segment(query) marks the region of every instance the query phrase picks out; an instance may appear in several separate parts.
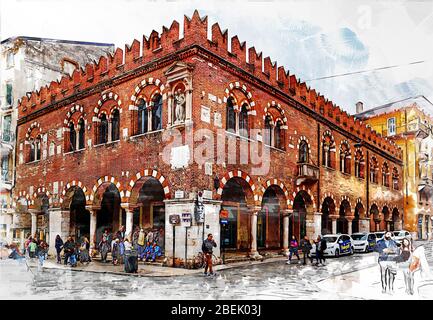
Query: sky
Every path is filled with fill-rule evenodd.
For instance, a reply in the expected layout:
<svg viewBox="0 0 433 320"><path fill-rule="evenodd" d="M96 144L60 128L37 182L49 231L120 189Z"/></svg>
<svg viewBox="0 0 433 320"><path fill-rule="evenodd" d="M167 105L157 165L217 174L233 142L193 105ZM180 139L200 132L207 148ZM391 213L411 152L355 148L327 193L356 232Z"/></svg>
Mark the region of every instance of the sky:
<svg viewBox="0 0 433 320"><path fill-rule="evenodd" d="M110 43L122 48L135 38L141 41L143 35L147 36L154 30L161 32L163 25L169 27L174 19L179 21L183 32L183 15L192 16L194 9L198 9L201 16L208 16L209 29L213 23L218 22L222 29L228 29L229 38L238 34L240 41L246 41L248 47L252 46L281 65L317 91L350 113L355 113L355 103L362 100L365 110L380 105L418 95L423 95L433 102L433 1L256 1L249 0L189 1L87 0L0 0L0 36L2 40L12 36L29 36ZM359 73L359 71L372 70L391 66L397 67Z"/></svg>

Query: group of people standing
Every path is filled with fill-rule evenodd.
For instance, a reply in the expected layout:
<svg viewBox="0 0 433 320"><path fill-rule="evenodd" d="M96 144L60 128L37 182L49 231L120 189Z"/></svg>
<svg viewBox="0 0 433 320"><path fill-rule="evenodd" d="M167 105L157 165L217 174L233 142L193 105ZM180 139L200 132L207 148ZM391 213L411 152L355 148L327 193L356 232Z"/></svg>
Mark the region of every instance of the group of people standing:
<svg viewBox="0 0 433 320"><path fill-rule="evenodd" d="M325 240L319 235L316 240L310 241L308 237L306 236L298 242L296 236L292 236L289 246L289 254L287 264L291 264L292 256L295 255L298 259L298 263L302 263L299 256L299 250L301 250L303 254L303 265L307 265L307 258L309 258L312 265L315 258L316 262L315 265L324 265L325 263L324 251L326 250L327 244ZM316 245L315 256L311 256L310 253L312 249L314 243L315 247Z"/></svg>
<svg viewBox="0 0 433 320"><path fill-rule="evenodd" d="M82 264L91 262L91 259L89 251L90 249L90 243L86 236L81 238L83 239L79 242L75 242L72 236L69 236L65 242L61 239L60 235L57 235L55 241L55 246L57 259L57 263L61 263L62 259L61 254L63 250L64 261L63 262L65 266L69 264L74 267L76 266L78 261L82 263Z"/></svg>
<svg viewBox="0 0 433 320"><path fill-rule="evenodd" d="M429 267L426 259L423 246L420 246L415 249L413 247L412 240L407 238L402 239L400 246L392 239L392 235L389 231L385 233L384 238L378 241L376 247L375 251L379 253L378 261L380 268L382 289L382 293L394 293L394 282L397 274L397 270L403 271L406 293L410 295L414 295L414 273L420 269L422 275L429 275L430 273Z"/></svg>

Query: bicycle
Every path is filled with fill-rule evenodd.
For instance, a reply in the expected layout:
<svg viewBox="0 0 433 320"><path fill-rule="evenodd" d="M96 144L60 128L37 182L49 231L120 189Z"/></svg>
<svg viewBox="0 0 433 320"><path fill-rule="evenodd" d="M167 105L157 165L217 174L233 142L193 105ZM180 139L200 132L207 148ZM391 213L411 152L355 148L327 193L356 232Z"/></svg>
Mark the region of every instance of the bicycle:
<svg viewBox="0 0 433 320"><path fill-rule="evenodd" d="M204 256L203 252L199 252L197 256L194 257L194 264L195 268L201 269L199 268L204 268L206 263L205 258L205 254ZM214 265L218 263L219 261L219 260L213 253L212 256L212 264Z"/></svg>

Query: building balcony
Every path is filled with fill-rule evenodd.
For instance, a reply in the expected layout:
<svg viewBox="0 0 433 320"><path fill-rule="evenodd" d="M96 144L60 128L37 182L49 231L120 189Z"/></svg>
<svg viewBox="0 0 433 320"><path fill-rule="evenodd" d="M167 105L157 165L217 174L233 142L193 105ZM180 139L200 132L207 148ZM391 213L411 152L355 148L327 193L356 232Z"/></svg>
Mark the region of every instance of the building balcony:
<svg viewBox="0 0 433 320"><path fill-rule="evenodd" d="M298 173L296 179L296 185L299 185L303 183L313 183L319 180L319 168L316 166L311 164L305 163L298 163L297 168L298 166Z"/></svg>
<svg viewBox="0 0 433 320"><path fill-rule="evenodd" d="M1 183L4 185L12 185L12 170L6 169L2 169L1 172Z"/></svg>
<svg viewBox="0 0 433 320"><path fill-rule="evenodd" d="M407 131L410 132L414 132L416 137L420 139L425 139L430 133L430 129L428 125L421 122L417 122L415 123L409 123L408 126Z"/></svg>

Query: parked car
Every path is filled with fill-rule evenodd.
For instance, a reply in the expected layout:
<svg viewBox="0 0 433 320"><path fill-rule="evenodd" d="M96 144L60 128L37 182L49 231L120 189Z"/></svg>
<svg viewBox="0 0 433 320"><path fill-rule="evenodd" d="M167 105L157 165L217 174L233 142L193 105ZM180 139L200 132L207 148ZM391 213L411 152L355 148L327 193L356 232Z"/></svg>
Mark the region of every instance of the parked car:
<svg viewBox="0 0 433 320"><path fill-rule="evenodd" d="M374 251L374 249L376 245L376 234L374 233L364 233L358 232L360 233L355 233L351 235L352 240L353 238L353 243L354 251L357 252L369 252Z"/></svg>
<svg viewBox="0 0 433 320"><path fill-rule="evenodd" d="M393 237L393 239L398 243L396 244L400 244L401 242L404 238L408 238L408 239L412 240L411 234L408 231L404 230L399 230L397 231L392 231Z"/></svg>
<svg viewBox="0 0 433 320"><path fill-rule="evenodd" d="M387 231L377 231L379 232L374 232L374 233L376 236L376 241L382 240L383 239L386 232Z"/></svg>
<svg viewBox="0 0 433 320"><path fill-rule="evenodd" d="M352 255L354 252L353 241L351 237L346 234L328 234L321 237L327 242L327 247L323 254L326 256L331 256L338 257L341 255L348 254ZM315 256L316 252L316 247L315 244L310 252L311 256Z"/></svg>

